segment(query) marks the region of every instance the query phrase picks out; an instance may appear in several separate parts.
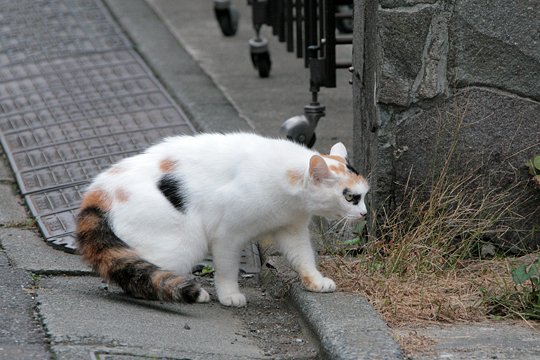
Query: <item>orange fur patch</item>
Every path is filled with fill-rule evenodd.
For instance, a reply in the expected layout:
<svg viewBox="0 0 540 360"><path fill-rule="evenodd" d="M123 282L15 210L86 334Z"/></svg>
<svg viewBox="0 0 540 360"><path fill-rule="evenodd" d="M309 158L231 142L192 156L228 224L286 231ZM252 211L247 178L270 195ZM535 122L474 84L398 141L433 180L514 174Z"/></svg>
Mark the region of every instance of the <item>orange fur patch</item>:
<svg viewBox="0 0 540 360"><path fill-rule="evenodd" d="M334 160L344 164L346 164L346 160L343 158L339 156L335 155L328 155L324 154L326 155L320 155L325 158Z"/></svg>
<svg viewBox="0 0 540 360"><path fill-rule="evenodd" d="M164 286L165 282L167 282L170 278L176 276L172 273L167 271L156 271L152 276L151 280L154 288L158 291L160 289Z"/></svg>
<svg viewBox="0 0 540 360"><path fill-rule="evenodd" d="M86 193L83 198L80 208L82 209L90 207L94 207L106 212L110 210L112 200L110 196L104 191L100 189L96 189Z"/></svg>
<svg viewBox="0 0 540 360"><path fill-rule="evenodd" d="M117 188L115 192L115 198L118 202L123 203L127 202L129 198L128 192L122 188Z"/></svg>
<svg viewBox="0 0 540 360"><path fill-rule="evenodd" d="M313 280L310 276L306 275L304 275L300 278L302 278L302 282L307 289L311 289L314 290L315 288L315 286Z"/></svg>
<svg viewBox="0 0 540 360"><path fill-rule="evenodd" d="M138 256L134 250L125 248L99 249L91 245L85 245L82 250L82 255L84 260L92 265L96 272L105 279L108 279L108 274L114 269L112 268L115 263L115 260L122 258L130 258L135 260Z"/></svg>
<svg viewBox="0 0 540 360"><path fill-rule="evenodd" d="M347 170L344 164L339 163L341 164L335 165L330 165L329 168L332 171L337 174L347 174Z"/></svg>
<svg viewBox="0 0 540 360"><path fill-rule="evenodd" d="M169 158L167 158L160 161L159 166L160 171L164 173L168 173L173 172L176 168L177 165L175 161Z"/></svg>
<svg viewBox="0 0 540 360"><path fill-rule="evenodd" d="M138 257L137 253L134 250L126 248L114 248L105 250L101 253L98 265L98 272L102 277L108 278L108 274L116 269L112 267L115 264L115 260L120 259L127 259L133 261L135 261Z"/></svg>
<svg viewBox="0 0 540 360"><path fill-rule="evenodd" d="M344 183L349 187L351 187L359 183L361 183L365 185L366 187L368 186L368 182L367 181L362 175L350 174L347 178L346 182Z"/></svg>
<svg viewBox="0 0 540 360"><path fill-rule="evenodd" d="M287 178L289 183L294 186L299 184L302 183L304 175L298 171L294 170L288 170L287 173Z"/></svg>
<svg viewBox="0 0 540 360"><path fill-rule="evenodd" d="M87 234L89 234L101 224L101 219L97 216L94 214L90 214L88 215L80 218L78 222L77 223L77 233L78 233L84 236Z"/></svg>

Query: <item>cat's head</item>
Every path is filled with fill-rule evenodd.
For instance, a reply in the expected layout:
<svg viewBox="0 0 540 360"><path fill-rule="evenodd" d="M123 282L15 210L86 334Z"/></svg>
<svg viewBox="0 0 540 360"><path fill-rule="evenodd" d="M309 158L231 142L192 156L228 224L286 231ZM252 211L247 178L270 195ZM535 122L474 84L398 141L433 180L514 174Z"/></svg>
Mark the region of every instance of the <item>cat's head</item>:
<svg viewBox="0 0 540 360"><path fill-rule="evenodd" d="M369 186L365 178L356 171L350 164L347 159L347 152L345 146L341 143L337 143L331 149L329 155L313 155L310 160L309 167L309 178L307 181L305 201L309 209L313 214L325 217L332 220L345 217L351 220L358 220L363 218L367 213L365 199Z"/></svg>

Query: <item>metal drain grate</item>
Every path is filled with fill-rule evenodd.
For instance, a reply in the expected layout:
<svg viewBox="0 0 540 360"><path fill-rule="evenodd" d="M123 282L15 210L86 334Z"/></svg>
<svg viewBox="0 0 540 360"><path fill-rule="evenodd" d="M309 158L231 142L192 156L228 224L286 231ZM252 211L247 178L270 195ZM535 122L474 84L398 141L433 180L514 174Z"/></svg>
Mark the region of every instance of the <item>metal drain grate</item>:
<svg viewBox="0 0 540 360"><path fill-rule="evenodd" d="M1 0L0 5L0 66L39 60L84 53L130 48L129 42L120 32L117 27L99 1L79 0Z"/></svg>
<svg viewBox="0 0 540 360"><path fill-rule="evenodd" d="M69 251L74 251L73 234L75 227L75 215L84 187L94 176L122 158L136 154L167 136L194 132L193 127L134 51L121 50L106 54L94 54L50 60L41 60L32 64L14 65L2 69L0 87L0 122L1 138L9 159L13 166L22 192L45 237L53 244Z"/></svg>

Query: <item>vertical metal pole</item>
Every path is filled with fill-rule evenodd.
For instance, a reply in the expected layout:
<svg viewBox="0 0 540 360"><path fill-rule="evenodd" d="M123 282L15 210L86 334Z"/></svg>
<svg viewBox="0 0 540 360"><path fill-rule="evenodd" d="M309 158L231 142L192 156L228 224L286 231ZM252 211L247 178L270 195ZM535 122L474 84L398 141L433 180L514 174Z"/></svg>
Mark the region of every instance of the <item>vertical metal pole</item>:
<svg viewBox="0 0 540 360"><path fill-rule="evenodd" d="M335 18L336 6L334 0L323 0L325 5L324 18L324 25L325 29L324 34L325 43L323 47L324 48L325 66L325 87L336 87L336 35Z"/></svg>
<svg viewBox="0 0 540 360"><path fill-rule="evenodd" d="M274 36L278 35L279 21L279 6L278 1L282 1L280 0L269 0L269 5L270 11L269 16L270 14L270 20L272 29L272 33Z"/></svg>
<svg viewBox="0 0 540 360"><path fill-rule="evenodd" d="M293 20L294 22L293 15L293 0L285 0L285 20L286 26L285 30L286 34L286 48L288 52L294 52L294 27Z"/></svg>
<svg viewBox="0 0 540 360"><path fill-rule="evenodd" d="M302 0L295 0L295 9L296 31L296 54L297 58L302 58L305 52L304 51L305 46L304 42L303 31L303 7Z"/></svg>
<svg viewBox="0 0 540 360"><path fill-rule="evenodd" d="M309 55L308 48L311 46L318 46L317 35L317 0L304 0L304 11L305 23L304 23L306 43L305 44L305 66L308 67L309 65Z"/></svg>
<svg viewBox="0 0 540 360"><path fill-rule="evenodd" d="M285 9L284 4L285 6L285 0L277 0L277 10L278 18L277 16L278 36L278 41L280 42L284 42L285 40Z"/></svg>
<svg viewBox="0 0 540 360"><path fill-rule="evenodd" d="M327 0L317 0L318 4L317 9L318 12L317 16L319 27L319 32L318 37L320 40L320 50L319 54L321 58L325 56L325 44L323 44L322 39L325 39L325 34L327 29L326 22L326 10L325 12Z"/></svg>

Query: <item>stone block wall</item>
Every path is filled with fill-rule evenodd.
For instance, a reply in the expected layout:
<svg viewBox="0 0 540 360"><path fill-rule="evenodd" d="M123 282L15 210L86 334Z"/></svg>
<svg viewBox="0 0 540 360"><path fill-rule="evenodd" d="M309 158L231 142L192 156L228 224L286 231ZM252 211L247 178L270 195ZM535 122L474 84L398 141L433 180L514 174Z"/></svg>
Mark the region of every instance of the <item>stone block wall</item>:
<svg viewBox="0 0 540 360"><path fill-rule="evenodd" d="M523 191L528 197L519 210L522 219L512 224L520 235L509 240L531 249L540 245L540 191L527 181L526 160L540 153L540 0L355 0L354 67L353 88L355 123L355 157L358 167L371 174L373 209L399 196L399 183L404 183L410 175L412 183L420 183L437 169L436 163L444 160L453 139L457 139L456 157L452 169L457 172L474 171L490 181L484 183L503 191L521 182ZM460 119L463 125L457 133L448 130Z"/></svg>

